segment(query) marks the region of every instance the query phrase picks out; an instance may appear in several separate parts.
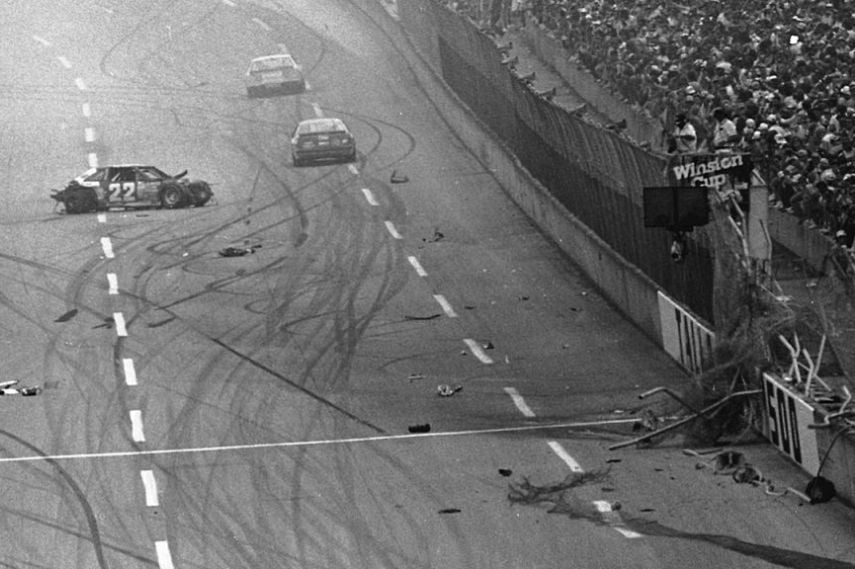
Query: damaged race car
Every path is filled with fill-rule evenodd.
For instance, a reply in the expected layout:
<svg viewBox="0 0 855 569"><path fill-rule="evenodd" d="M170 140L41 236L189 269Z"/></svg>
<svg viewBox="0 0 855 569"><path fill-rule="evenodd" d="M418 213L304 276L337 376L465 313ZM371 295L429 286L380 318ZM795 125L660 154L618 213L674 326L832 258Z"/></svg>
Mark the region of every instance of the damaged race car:
<svg viewBox="0 0 855 569"><path fill-rule="evenodd" d="M171 176L152 166L131 164L129 165L116 165L92 168L70 181L63 190L51 190L50 197L65 206L65 212L71 214L103 211L113 208L143 208L160 207L171 209L204 206L214 196L209 183L199 180L189 180L185 178L187 171Z"/></svg>

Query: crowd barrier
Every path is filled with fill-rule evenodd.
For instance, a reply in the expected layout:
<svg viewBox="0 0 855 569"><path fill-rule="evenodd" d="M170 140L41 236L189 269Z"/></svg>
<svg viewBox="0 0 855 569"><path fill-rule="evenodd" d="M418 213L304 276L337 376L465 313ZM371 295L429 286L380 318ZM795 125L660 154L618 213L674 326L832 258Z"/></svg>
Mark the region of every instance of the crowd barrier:
<svg viewBox="0 0 855 569"><path fill-rule="evenodd" d="M377 22L400 48L419 82L435 103L439 116L495 177L524 212L572 258L610 300L690 373L697 371L712 349L715 340L713 330L686 303L668 294L666 289L630 262L574 213L531 173L513 152L513 146L494 138L490 129L464 106L465 100L450 89L442 69L443 59L465 54L458 39L448 39L447 33L465 31L466 42L472 40L471 32L449 20L436 18L430 0L398 0L396 12L400 20L378 17ZM761 430L779 450L811 475L819 473L834 483L839 497L851 503L855 502L855 438L827 419L835 413L811 401L810 393L801 393L791 379L765 374L763 378L766 412ZM769 229L797 242L801 229L782 214L771 212ZM810 247L817 247L811 262L817 262L822 254L822 239L811 241ZM376 0L354 0L366 10L380 7ZM495 90L505 97L517 88L512 83ZM618 169L624 156L616 150L610 168ZM487 48L471 51L476 58L487 58ZM562 131L544 135L543 139L566 134ZM480 92L490 91L491 87L484 83ZM574 133L589 136L582 128ZM829 428L813 428L828 423Z"/></svg>

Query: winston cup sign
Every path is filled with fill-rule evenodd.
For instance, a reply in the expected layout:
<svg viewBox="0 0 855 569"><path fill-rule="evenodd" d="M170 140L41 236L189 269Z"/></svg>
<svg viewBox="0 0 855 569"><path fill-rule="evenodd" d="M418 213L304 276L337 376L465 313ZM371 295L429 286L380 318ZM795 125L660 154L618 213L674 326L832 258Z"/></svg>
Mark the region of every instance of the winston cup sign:
<svg viewBox="0 0 855 569"><path fill-rule="evenodd" d="M750 156L745 154L678 154L671 157L668 168L668 176L670 185L683 187L687 186L691 187L704 186L708 188L723 189L729 181L731 189L741 183L748 184L751 179L752 165Z"/></svg>

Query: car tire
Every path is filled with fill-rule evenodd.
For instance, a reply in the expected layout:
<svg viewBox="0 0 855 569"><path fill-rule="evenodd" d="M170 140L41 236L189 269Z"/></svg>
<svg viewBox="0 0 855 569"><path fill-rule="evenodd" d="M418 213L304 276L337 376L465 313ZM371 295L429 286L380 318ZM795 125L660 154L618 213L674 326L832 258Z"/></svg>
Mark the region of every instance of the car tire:
<svg viewBox="0 0 855 569"><path fill-rule="evenodd" d="M187 196L183 187L179 184L172 182L167 182L162 186L160 194L160 199L162 207L169 209L173 209L185 207L187 203Z"/></svg>
<svg viewBox="0 0 855 569"><path fill-rule="evenodd" d="M305 162L303 160L292 154L292 162L294 167L297 168L304 166Z"/></svg>
<svg viewBox="0 0 855 569"><path fill-rule="evenodd" d="M356 162L357 160L357 152L355 148L354 148L353 152L349 155L348 160L348 162Z"/></svg>

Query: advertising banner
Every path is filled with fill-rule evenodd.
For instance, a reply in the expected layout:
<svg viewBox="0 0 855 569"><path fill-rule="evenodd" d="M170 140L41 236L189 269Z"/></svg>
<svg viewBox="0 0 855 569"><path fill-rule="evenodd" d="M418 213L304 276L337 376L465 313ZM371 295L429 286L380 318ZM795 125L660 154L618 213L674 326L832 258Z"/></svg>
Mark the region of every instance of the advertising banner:
<svg viewBox="0 0 855 569"><path fill-rule="evenodd" d="M712 354L714 343L714 332L689 313L681 306L659 291L658 298L663 349L684 368L691 373L696 374L701 372L704 364Z"/></svg>
<svg viewBox="0 0 855 569"><path fill-rule="evenodd" d="M746 187L750 183L753 166L750 155L744 154L677 154L670 157L667 172L670 185L679 187L690 186L703 186L720 190L726 188L737 189L741 186Z"/></svg>
<svg viewBox="0 0 855 569"><path fill-rule="evenodd" d="M763 377L766 417L765 434L772 444L798 464L810 475L816 475L819 469L819 456L816 433L807 427L814 422L814 409L779 379L765 372Z"/></svg>

